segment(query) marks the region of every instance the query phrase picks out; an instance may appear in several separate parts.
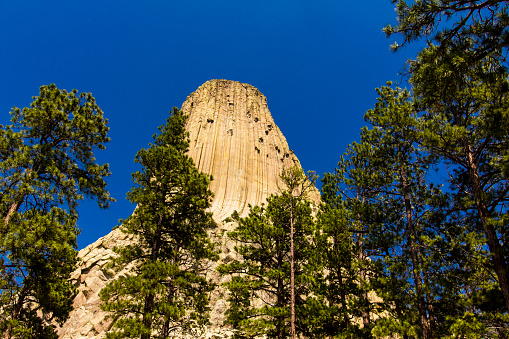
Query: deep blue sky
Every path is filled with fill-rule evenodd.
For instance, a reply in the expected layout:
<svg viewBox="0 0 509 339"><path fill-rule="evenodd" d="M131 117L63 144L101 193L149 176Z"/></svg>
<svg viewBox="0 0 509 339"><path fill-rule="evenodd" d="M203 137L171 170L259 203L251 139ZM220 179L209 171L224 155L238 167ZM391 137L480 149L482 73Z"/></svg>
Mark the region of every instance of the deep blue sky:
<svg viewBox="0 0 509 339"><path fill-rule="evenodd" d="M415 46L394 54L388 48L395 38L387 39L381 30L388 23L395 23L396 14L390 0L339 1L335 0L300 1L296 0L221 1L170 0L124 1L93 0L79 1L1 0L0 9L0 124L8 124L10 108L28 106L41 85L53 83L62 89L92 92L109 121L111 141L105 151L96 154L98 162L109 162L112 175L108 180L110 193L118 200L109 210L100 210L91 202L82 203L79 224L82 230L77 242L80 249L111 231L120 218L126 218L135 208L124 198L131 185L131 172L137 169L133 161L136 152L147 145L158 126L164 123L172 106L179 107L190 93L207 80L218 78L234 80L253 85L266 95L272 115L306 170L313 170L320 174L332 171L347 145L358 138L364 112L373 107L376 100L375 88L390 80L398 81L406 60L415 56Z"/></svg>

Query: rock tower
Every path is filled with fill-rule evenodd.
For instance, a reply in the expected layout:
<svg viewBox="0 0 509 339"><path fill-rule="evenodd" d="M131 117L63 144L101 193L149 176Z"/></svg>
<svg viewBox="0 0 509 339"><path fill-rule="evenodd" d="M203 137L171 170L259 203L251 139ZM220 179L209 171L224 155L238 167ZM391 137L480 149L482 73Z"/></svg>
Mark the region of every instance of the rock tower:
<svg viewBox="0 0 509 339"><path fill-rule="evenodd" d="M216 236L222 234L221 230L228 230L236 226L223 221L236 210L242 215L248 215L248 205L260 205L272 194L278 192L279 175L284 167L288 168L296 164L300 166L297 158L289 148L285 138L275 123L268 108L266 97L257 89L250 85L228 80L211 80L202 85L186 99L181 108L189 117L186 128L190 133L190 145L189 152L199 170L213 176L211 188L215 195L211 208L215 220L220 226ZM100 310L99 291L111 279L115 279L117 275L104 267L111 255L113 246L133 241L117 229L78 252L81 259L80 267L71 275L79 291L74 301L74 308L69 319L58 331L60 339L103 338L110 325L105 313ZM211 326L203 336L209 338L230 338L231 332L222 326L226 305L220 287L211 295ZM221 279L213 268L233 256L233 244L229 243L225 235L217 239L221 242L220 262L211 264L209 277L219 283ZM319 201L319 193L315 189L310 198L315 202Z"/></svg>

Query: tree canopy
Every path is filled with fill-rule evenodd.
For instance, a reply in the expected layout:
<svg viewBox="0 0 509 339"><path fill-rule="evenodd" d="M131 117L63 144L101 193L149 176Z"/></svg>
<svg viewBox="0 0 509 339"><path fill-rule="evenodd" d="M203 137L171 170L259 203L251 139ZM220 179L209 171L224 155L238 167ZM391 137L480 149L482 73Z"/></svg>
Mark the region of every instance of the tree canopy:
<svg viewBox="0 0 509 339"><path fill-rule="evenodd" d="M41 314L61 324L66 320L71 309L74 288L68 280L77 260L76 237L79 233L76 223L78 216L77 206L85 197L95 199L100 207L105 208L114 200L109 196L104 178L110 175L107 164L98 164L94 157L94 150L103 150L109 140L107 122L91 93L80 93L76 90L60 90L54 84L40 87L40 93L26 109L13 108L11 124L0 129L0 210L1 216L0 227L0 329L6 337L31 338L37 335L42 338L55 336L53 329L41 320Z"/></svg>
<svg viewBox="0 0 509 339"><path fill-rule="evenodd" d="M154 135L154 142L137 153L135 160L143 169L132 174L134 186L126 196L138 206L131 216L122 221L121 231L133 235L135 240L127 246L114 248L118 256L111 263L115 269L128 269L118 280L111 281L100 293L104 311L109 311L114 322L112 330L107 333L107 338L166 338L176 331L194 333L208 322L208 294L214 285L205 278L207 267L205 259L214 260L217 256L207 232L216 227L209 209L213 193L208 188L211 177L198 171L188 154L189 134L185 129L186 115L175 107L166 124L159 128L160 133Z"/></svg>
<svg viewBox="0 0 509 339"><path fill-rule="evenodd" d="M509 45L509 23L508 2L503 0L486 1L482 0L416 0L409 4L403 0L391 0L396 6L398 20L396 26L388 25L383 29L388 36L395 34L401 34L404 40L401 44L395 43L392 47L397 50L402 46L420 39L427 39L429 44L434 43L446 48L456 45L462 47L469 55L471 61L480 60L489 55L498 59L504 59Z"/></svg>

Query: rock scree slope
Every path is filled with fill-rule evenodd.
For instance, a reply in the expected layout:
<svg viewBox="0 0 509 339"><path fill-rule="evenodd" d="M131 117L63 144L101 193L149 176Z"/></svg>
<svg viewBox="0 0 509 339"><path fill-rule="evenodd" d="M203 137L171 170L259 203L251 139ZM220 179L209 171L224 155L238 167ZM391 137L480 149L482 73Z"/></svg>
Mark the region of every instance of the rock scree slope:
<svg viewBox="0 0 509 339"><path fill-rule="evenodd" d="M190 133L190 144L189 153L199 170L213 176L210 188L215 194L211 209L215 220L218 224L218 230L212 234L220 242L221 250L219 262L212 263L208 276L219 284L228 277L220 277L214 269L219 263L231 260L233 245L226 237L224 230L230 230L236 225L223 221L236 210L242 215L247 215L250 205L260 205L272 194L278 192L279 175L284 167L288 168L296 164L300 166L298 159L289 148L285 138L275 123L268 108L266 97L256 88L250 85L234 81L224 80L210 80L201 86L185 100L181 108L189 117L186 128ZM111 280L124 272L116 273L104 267L113 253L113 247L133 240L116 228L110 233L80 251L78 256L82 259L78 268L71 277L78 289L78 293L74 300L74 308L67 322L58 329L59 338L66 339L103 338L111 325L111 321L106 318L106 313L100 310L99 291ZM231 338L232 332L226 327L222 326L226 304L222 291L219 286L211 295L211 325L203 334L202 338ZM315 202L319 202L319 193L316 189L311 192L310 199Z"/></svg>

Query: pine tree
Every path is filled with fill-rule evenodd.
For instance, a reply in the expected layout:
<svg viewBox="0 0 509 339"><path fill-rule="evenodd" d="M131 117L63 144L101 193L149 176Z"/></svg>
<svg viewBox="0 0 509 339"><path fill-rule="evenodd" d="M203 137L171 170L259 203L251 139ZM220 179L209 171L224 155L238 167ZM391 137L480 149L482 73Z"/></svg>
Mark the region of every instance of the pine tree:
<svg viewBox="0 0 509 339"><path fill-rule="evenodd" d="M133 214L123 222L120 228L123 232L134 235L135 241L128 245L114 249L118 255L111 264L118 269L128 266L126 274L108 284L101 292L102 308L110 312L114 322L112 330L107 333L107 338L166 338L176 331L192 333L208 322L208 294L214 285L204 277L207 269L205 260L217 260L216 252L207 232L216 226L208 209L211 202L212 194L208 187L211 178L198 171L188 154L189 134L185 130L186 115L175 107L166 124L159 128L161 133L154 135L154 143L137 153L135 161L143 166L141 171L133 173L134 186L126 197L138 206Z"/></svg>
<svg viewBox="0 0 509 339"><path fill-rule="evenodd" d="M404 337L429 338L464 335L470 336L503 335L505 324L505 316L500 314L500 303L492 299L497 293L497 283L490 275L490 266L482 233L475 229L476 213L465 209L465 196L456 191L457 184L448 192L442 192L440 186L430 182L429 170L431 166L444 166L438 153L429 149L429 140L446 140L445 135L437 133L440 129L418 111L412 101L409 92L385 86L378 90L380 96L374 109L367 112L364 118L373 128L362 128L360 143L353 143L349 148L348 156L340 163L339 179L348 187L353 187L359 194L348 199L353 202L359 201L358 196L363 197L362 203L351 204L348 209L363 222L365 232L363 237L366 254L376 263L372 266L370 284L382 301L373 304L386 314L375 321L372 334L378 336L388 336L396 334ZM459 143L445 143L453 149L460 149ZM460 172L451 172L452 180ZM493 308L486 308L488 301L492 302ZM441 122L442 129L448 126ZM453 99L460 101L461 97Z"/></svg>
<svg viewBox="0 0 509 339"><path fill-rule="evenodd" d="M308 292L306 264L310 255L309 238L312 234L313 226L311 207L302 194L306 191L306 186L310 183L300 169L292 168L282 174L283 184L288 185L279 196L274 195L267 199L267 205L251 207L248 217L242 218L236 212L231 217L238 225L234 231L228 233L229 237L238 243L234 250L243 258L218 267L219 273L231 275L231 281L224 284L229 291L229 307L226 321L236 329L238 338L253 338L264 334L271 338L286 338L292 335L292 300L293 298L295 335L299 333L307 333L307 328L303 326L305 315L302 307Z"/></svg>
<svg viewBox="0 0 509 339"><path fill-rule="evenodd" d="M403 0L391 0L396 6L398 24L394 26L388 25L383 29L387 35L400 34L405 40L400 44L395 43L392 47L396 50L405 45L421 39L426 39L428 45L436 44L442 48L447 49L456 46L468 55L467 59L474 63L489 56L500 61L506 60L506 55L509 44L509 17L507 1L501 0L484 1L478 0L467 1L461 0L437 0L433 1L417 0L410 3Z"/></svg>
<svg viewBox="0 0 509 339"><path fill-rule="evenodd" d="M41 87L39 96L35 97L29 108L16 108L11 112L13 124L0 128L0 214L0 330L6 338L51 338L56 336L54 329L41 319L42 314L60 324L66 320L72 307L72 299L75 289L68 280L77 262L76 240L79 230L76 224L78 216L77 207L85 197L96 199L100 207L106 208L113 199L109 196L104 178L110 175L107 164L97 164L93 155L95 149L103 150L109 140L107 122L91 94L60 90L53 84Z"/></svg>
<svg viewBox="0 0 509 339"><path fill-rule="evenodd" d="M342 157L334 174L325 174L318 229L327 240L333 244L332 249L320 249L328 255L324 261L326 272L323 287L323 295L328 297L328 308L334 309L340 305L344 320L328 331L337 332L337 336L347 338L355 337L372 338L373 319L378 318L381 313L373 296L373 281L380 274L379 269L370 258L376 253L376 246L373 242L372 235L377 222L378 200L377 182L384 179L378 176L371 157L371 147L364 143L351 143ZM333 291L337 288L342 300L334 300ZM351 254L346 253L351 250Z"/></svg>
<svg viewBox="0 0 509 339"><path fill-rule="evenodd" d="M309 190L313 188L317 177L312 173L310 173L306 176L301 168L297 166L294 166L288 169L283 169L280 177L284 185L283 194L288 194L289 202L290 220L289 218L290 226L290 311L291 315L290 322L290 338L295 339L296 337L296 312L295 308L296 298L295 275L296 271L295 264L295 223L297 219L295 212L296 212L296 205L305 195Z"/></svg>
<svg viewBox="0 0 509 339"><path fill-rule="evenodd" d="M507 137L509 111L507 106L508 84L507 62L509 17L507 1L472 1L450 0L405 2L393 0L398 11L398 24L394 27L388 26L384 29L388 35L398 33L404 36L404 44L423 38L427 40L427 46L421 50L416 60L410 62L409 74L421 120L420 144L448 170L444 177L448 178L451 207L448 217L455 219L459 229L463 229L463 233L457 233L465 244L477 244L460 262L459 267L469 267L473 265L482 268L470 276L461 275L468 287L457 293L465 295L464 308L469 311L462 316L447 320L459 335L488 332L492 335L503 337L507 335L509 304L509 274L507 246L507 218L506 207L508 196L509 151ZM486 307L489 299L495 307ZM506 305L500 308L500 299ZM459 262L450 257L450 262ZM444 231L444 238L450 236Z"/></svg>
<svg viewBox="0 0 509 339"><path fill-rule="evenodd" d="M378 90L380 96L374 110L369 110L364 118L374 126L373 130L364 129L361 134L361 140L372 146L371 161L377 165L373 170L378 171L378 175L385 178L383 185L374 188L381 191L393 206L398 206L402 210L396 218L404 221L400 227L403 253L405 260L409 262L408 270L410 274L406 279L411 279L413 284L409 284L414 295L412 299L419 316L419 327L423 338L427 339L432 337L429 313L427 307L428 303L423 281L422 257L420 240L421 214L425 207L422 202L418 200L418 196L424 190L423 181L427 165L416 147L414 134L415 124L414 112L408 91L401 91L387 86ZM383 160L388 157L393 160L389 163Z"/></svg>
<svg viewBox="0 0 509 339"><path fill-rule="evenodd" d="M322 180L321 203L316 222L316 230L312 238L314 252L311 257L311 271L314 277L310 286L311 294L306 300L306 306L307 314L306 323L313 338L356 338L369 337L369 329L362 327L358 321L353 321L362 317L363 291L359 283L359 267L358 248L356 248L356 233L355 222L345 197L340 193L343 183L338 175L326 173Z"/></svg>
<svg viewBox="0 0 509 339"><path fill-rule="evenodd" d="M455 211L461 211L462 220L468 221L468 232L479 237L484 237L486 246L489 251L490 268L496 277L496 283L499 287L500 297L505 303L505 313L509 313L509 253L505 244L508 236L506 204L509 198L509 185L506 168L509 151L509 141L507 132L509 128L509 111L508 98L509 92L508 73L503 69L498 61L488 58L472 63L462 57L464 52L456 49L445 49L438 53L436 47L431 46L420 53L418 61L413 68L412 82L416 100L420 114L421 128L420 141L429 153L441 160L447 168L447 175ZM506 319L503 327L509 326Z"/></svg>
<svg viewBox="0 0 509 339"><path fill-rule="evenodd" d="M338 235L355 245L353 252L361 254L355 258L344 255L333 260L342 269L340 274L349 274L351 267L357 267L357 290L343 288L338 291L346 294L343 299L350 300L350 304L337 300L329 305L347 304L343 311L351 318L358 317L363 319L363 336L373 335L378 337L397 335L404 337L431 338L451 334L448 321L466 314L464 305L452 309L448 306L465 302L461 289L455 288L454 277L459 278L458 271L471 272L472 262L457 255L458 249L473 254L473 248L479 244L479 238L461 237L457 218L446 213L450 205L438 186L428 182L428 172L433 160L417 142L421 126L409 92L385 86L378 90L379 97L374 109L367 112L364 119L371 125L361 130L360 143L352 143L340 162L335 174L325 176L322 212L323 233L335 244ZM329 274L329 286L347 287L344 282ZM356 315L352 300L363 301L356 305L362 314ZM346 333L356 330L355 324L348 324ZM370 298L364 296L372 291L377 293ZM356 336L362 336L357 329ZM332 220L328 215L337 216ZM328 273L334 268L327 268Z"/></svg>

